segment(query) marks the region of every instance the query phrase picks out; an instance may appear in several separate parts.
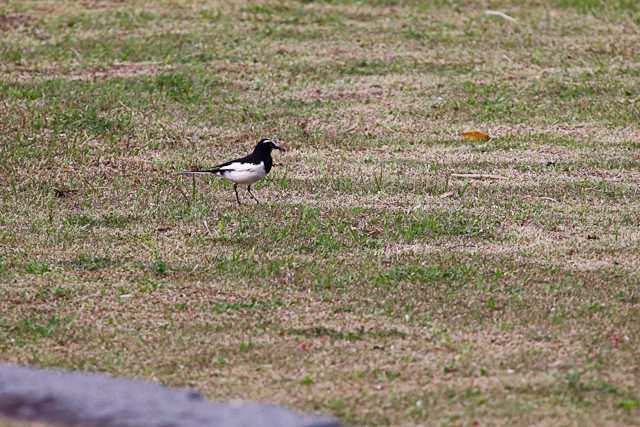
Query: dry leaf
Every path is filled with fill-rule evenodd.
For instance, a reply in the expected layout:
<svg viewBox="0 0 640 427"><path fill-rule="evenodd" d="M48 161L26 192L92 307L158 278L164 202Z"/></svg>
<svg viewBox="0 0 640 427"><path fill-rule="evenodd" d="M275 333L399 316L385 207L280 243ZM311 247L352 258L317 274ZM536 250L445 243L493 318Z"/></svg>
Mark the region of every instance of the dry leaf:
<svg viewBox="0 0 640 427"><path fill-rule="evenodd" d="M466 131L468 132L463 132L463 137L468 140L479 141L489 141L491 138L488 134L480 131Z"/></svg>
<svg viewBox="0 0 640 427"><path fill-rule="evenodd" d="M453 196L455 193L453 191L449 191L444 193L439 196L441 198L447 198Z"/></svg>

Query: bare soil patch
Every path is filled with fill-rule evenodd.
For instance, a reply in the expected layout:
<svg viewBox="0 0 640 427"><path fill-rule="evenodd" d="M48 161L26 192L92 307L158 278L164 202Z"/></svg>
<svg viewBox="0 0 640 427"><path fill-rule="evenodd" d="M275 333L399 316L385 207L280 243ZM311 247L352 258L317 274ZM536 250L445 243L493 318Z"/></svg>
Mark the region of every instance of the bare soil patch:
<svg viewBox="0 0 640 427"><path fill-rule="evenodd" d="M406 2L192 1L155 2L64 1L23 3L8 12L33 16L52 33L48 39L4 33L11 59L2 63L0 178L0 351L7 360L157 380L168 385L197 387L211 399L261 399L340 417L350 424L366 426L467 425L635 425L640 411L639 324L640 129L637 124L638 34L637 6L618 1L586 11L578 0L555 2ZM175 174L194 165L209 166L247 154L260 137L277 136L293 148L285 154L275 153L273 171L253 187L262 204L237 205L231 184L212 177L191 181ZM464 140L462 131L487 131L490 141ZM517 24L483 12L491 6L519 20Z"/></svg>
<svg viewBox="0 0 640 427"><path fill-rule="evenodd" d="M18 14L16 15L0 15L0 32L6 32L14 30L19 28L26 27L34 20L31 16L22 14Z"/></svg>
<svg viewBox="0 0 640 427"><path fill-rule="evenodd" d="M73 81L80 81L99 80L113 78L127 78L140 76L155 75L163 71L172 69L173 67L158 63L119 63L105 68L96 68L88 70L65 72L56 67L50 67L46 68L14 67L6 69L2 75L2 79L24 82L50 80L59 79Z"/></svg>

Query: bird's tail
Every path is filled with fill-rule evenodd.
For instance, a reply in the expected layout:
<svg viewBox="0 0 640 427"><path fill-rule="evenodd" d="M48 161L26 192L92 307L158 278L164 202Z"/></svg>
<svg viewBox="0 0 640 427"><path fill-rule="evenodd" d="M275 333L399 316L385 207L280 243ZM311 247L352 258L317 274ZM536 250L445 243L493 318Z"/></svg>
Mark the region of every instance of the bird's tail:
<svg viewBox="0 0 640 427"><path fill-rule="evenodd" d="M219 170L220 169L214 168L212 169L200 169L189 171L184 171L179 173L179 175L184 176L190 176L206 174L218 174Z"/></svg>

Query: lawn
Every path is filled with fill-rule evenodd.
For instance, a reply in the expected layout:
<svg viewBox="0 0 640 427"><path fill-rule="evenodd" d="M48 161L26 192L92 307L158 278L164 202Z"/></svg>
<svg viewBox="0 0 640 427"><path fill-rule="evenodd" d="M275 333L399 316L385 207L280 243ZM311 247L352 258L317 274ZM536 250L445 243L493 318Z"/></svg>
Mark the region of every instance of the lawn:
<svg viewBox="0 0 640 427"><path fill-rule="evenodd" d="M640 3L630 0L567 0L529 1L419 0L229 1L10 0L0 3L0 361L100 372L199 389L212 400L246 399L279 403L300 411L334 414L352 426L477 425L640 425ZM194 180L176 175L180 170L210 165L248 153L260 138L269 136L288 142L289 153L275 152L273 172L253 191L263 203L237 206L231 185L215 177ZM490 133L491 141L465 140L460 134L473 129ZM455 174L496 174L498 179L473 179Z"/></svg>

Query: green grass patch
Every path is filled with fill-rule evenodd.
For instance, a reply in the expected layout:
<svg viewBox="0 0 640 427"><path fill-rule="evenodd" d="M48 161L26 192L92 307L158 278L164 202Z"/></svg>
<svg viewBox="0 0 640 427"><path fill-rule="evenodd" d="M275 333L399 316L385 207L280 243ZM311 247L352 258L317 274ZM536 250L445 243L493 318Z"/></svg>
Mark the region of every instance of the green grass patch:
<svg viewBox="0 0 640 427"><path fill-rule="evenodd" d="M492 2L491 7L518 20L486 15L475 1L326 0L219 3L169 1L141 6L128 2L73 2L61 0L42 8L26 1L1 6L0 151L0 352L8 362L100 372L200 389L207 398L268 401L300 411L335 415L352 425L632 425L637 422L638 397L628 376L639 357L638 187L638 8L630 1ZM177 172L197 166L209 166L247 154L261 137L280 137L292 150L274 154L273 171L253 187L259 206L241 189L242 207L236 204L231 184L217 177L183 178ZM478 129L493 136L486 142L465 140L461 132Z"/></svg>

